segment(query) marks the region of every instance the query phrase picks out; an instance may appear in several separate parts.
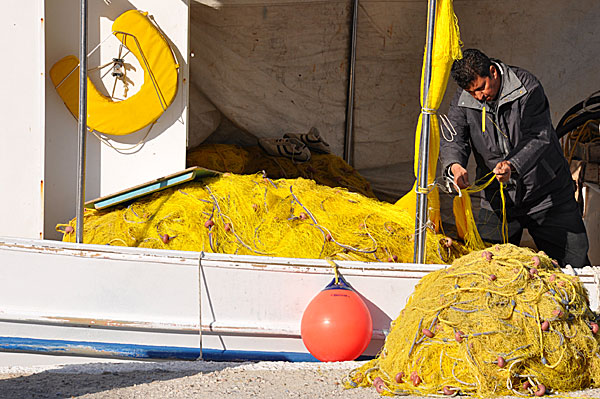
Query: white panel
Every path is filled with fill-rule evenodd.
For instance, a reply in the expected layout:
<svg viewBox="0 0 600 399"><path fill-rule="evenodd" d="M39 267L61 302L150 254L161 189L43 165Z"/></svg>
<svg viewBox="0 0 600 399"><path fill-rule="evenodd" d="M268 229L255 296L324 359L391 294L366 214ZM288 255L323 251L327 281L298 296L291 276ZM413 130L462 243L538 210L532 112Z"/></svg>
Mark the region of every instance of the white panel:
<svg viewBox="0 0 600 399"><path fill-rule="evenodd" d="M118 138L113 144L120 148L127 148L140 142L148 134L147 140L142 148L137 152L124 155L106 146L101 146L101 179L100 194L105 195L181 170L185 169L187 109L188 87L187 83L188 25L188 6L186 1L176 0L130 0L130 5L124 6L124 2L112 2L110 8L128 9L133 7L149 13L175 46L175 52L181 66L178 93L172 105L152 128L149 134L147 128L129 136ZM100 64L110 61L117 53L117 47L114 40L111 47L107 41L101 52ZM102 17L100 23L100 36L104 38L110 35L113 18Z"/></svg>
<svg viewBox="0 0 600 399"><path fill-rule="evenodd" d="M109 37L113 21L123 12L132 9L147 10L172 43L180 68L178 93L173 103L153 127L140 150L130 154L121 154L102 144L93 135L88 134L86 156L86 201L166 175L185 168L188 88L187 84L188 32L188 1L176 0L112 0L109 6L102 0L89 1L88 32L88 47L89 51ZM46 79L46 178L47 182L45 235L50 238L61 238L54 230L57 223L64 223L75 216L76 193L77 137L77 122L67 109L53 87L51 80ZM79 0L53 0L47 4L46 49L46 72L61 58L69 54L78 55L79 41ZM118 46L112 37L89 57L88 68L96 67L118 55ZM143 139L148 129L126 136L114 137L114 146L121 148L129 147ZM105 94L112 91L113 80L110 74L101 81L99 71L90 71L90 77ZM142 82L139 75L132 74L135 84L130 94L134 93ZM103 74L110 71L105 68Z"/></svg>
<svg viewBox="0 0 600 399"><path fill-rule="evenodd" d="M44 38L44 0L32 0L24 2L19 0L3 0L0 16L0 35L3 39L0 45L4 58L0 64L0 76L2 76L2 96L0 96L0 118L2 125L0 132L0 223L0 235L30 238L41 238L43 229L44 149Z"/></svg>
<svg viewBox="0 0 600 399"><path fill-rule="evenodd" d="M600 186L593 183L585 182L583 187L584 205L583 218L587 231L590 247L588 253L589 258L592 265L600 265L600 246L597 244L600 236Z"/></svg>

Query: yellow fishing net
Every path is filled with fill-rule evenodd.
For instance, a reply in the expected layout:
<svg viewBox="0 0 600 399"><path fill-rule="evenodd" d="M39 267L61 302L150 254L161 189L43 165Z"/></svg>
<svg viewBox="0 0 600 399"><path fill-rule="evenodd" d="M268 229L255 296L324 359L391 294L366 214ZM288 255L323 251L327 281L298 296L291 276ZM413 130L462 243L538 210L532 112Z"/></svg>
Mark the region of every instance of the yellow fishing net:
<svg viewBox="0 0 600 399"><path fill-rule="evenodd" d="M449 267L429 274L422 278L404 309L393 323L380 355L352 372L344 381L346 387L373 386L383 395L441 395L468 394L484 397L507 395L530 396L600 386L600 361L598 349L598 327L589 308L587 293L577 277L567 275L542 252L536 253L529 249L504 244L471 253L458 259Z"/></svg>
<svg viewBox="0 0 600 399"><path fill-rule="evenodd" d="M253 174L263 170L271 178L292 178L301 177L314 180L319 184L331 187L344 187L352 191L375 199L375 196L368 181L363 177L352 167L339 157L332 154L323 154L313 153L310 160L303 163L299 163L284 157L269 156L257 146L244 147L224 144L205 144L187 153L187 167L199 166L218 171L239 174Z"/></svg>
<svg viewBox="0 0 600 399"><path fill-rule="evenodd" d="M439 121L436 113L442 101L446 88L452 64L454 60L462 57L459 29L456 16L453 12L453 0L439 0L437 3L435 28L432 49L431 79L427 99L424 99L423 86L425 78L425 60L423 66L421 85L421 105L426 113L431 113L430 139L428 165L428 184L432 185L436 177L436 169L439 152ZM441 221L439 193L434 185L428 196L429 221L435 226L436 230L440 228ZM405 209L415 218L416 208L416 193L418 181L411 190L395 204ZM418 121L415 142L415 155L414 168L415 176L418 176L419 162L419 147L421 138L422 119L423 113L421 113Z"/></svg>
<svg viewBox="0 0 600 399"><path fill-rule="evenodd" d="M128 205L102 211L86 210L84 217L84 243L254 255L265 255L302 258L325 258L366 261L411 262L413 255L414 220L407 212L388 203L382 202L342 189L317 185L314 181L302 178L272 180L262 174L240 175L226 173L222 176L207 178L200 182L191 182L153 194ZM427 238L427 263L446 263L466 252L463 246L441 235L430 233ZM58 226L66 233L62 240L74 242L76 222L74 218L68 225Z"/></svg>

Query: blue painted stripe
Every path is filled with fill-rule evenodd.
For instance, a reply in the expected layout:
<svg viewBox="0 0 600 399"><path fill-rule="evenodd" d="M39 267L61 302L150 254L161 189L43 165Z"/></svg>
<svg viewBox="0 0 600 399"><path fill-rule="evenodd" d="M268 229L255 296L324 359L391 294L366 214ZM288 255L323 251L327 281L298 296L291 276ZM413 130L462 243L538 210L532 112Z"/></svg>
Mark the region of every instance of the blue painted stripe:
<svg viewBox="0 0 600 399"><path fill-rule="evenodd" d="M124 193L119 195L95 202L94 205L96 209L100 209L136 198L152 192L164 189L174 185L179 184L191 180L195 177L194 173L187 173L182 175L167 179L133 190Z"/></svg>
<svg viewBox="0 0 600 399"><path fill-rule="evenodd" d="M186 347L140 345L96 342L55 340L9 337L0 337L0 352L14 352L50 355L104 357L112 358L142 360L196 360L199 356L199 349ZM203 359L209 361L279 361L302 362L317 362L318 360L308 353L228 350L203 349Z"/></svg>

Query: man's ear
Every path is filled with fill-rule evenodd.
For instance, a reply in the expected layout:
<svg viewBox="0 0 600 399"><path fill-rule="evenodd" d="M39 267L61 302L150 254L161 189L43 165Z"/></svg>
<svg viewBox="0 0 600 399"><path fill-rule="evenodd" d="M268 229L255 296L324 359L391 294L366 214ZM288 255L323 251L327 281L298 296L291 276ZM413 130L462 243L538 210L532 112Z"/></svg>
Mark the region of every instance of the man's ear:
<svg viewBox="0 0 600 399"><path fill-rule="evenodd" d="M495 65L491 64L493 65L490 65L490 76L494 79L496 79L498 75L498 71Z"/></svg>

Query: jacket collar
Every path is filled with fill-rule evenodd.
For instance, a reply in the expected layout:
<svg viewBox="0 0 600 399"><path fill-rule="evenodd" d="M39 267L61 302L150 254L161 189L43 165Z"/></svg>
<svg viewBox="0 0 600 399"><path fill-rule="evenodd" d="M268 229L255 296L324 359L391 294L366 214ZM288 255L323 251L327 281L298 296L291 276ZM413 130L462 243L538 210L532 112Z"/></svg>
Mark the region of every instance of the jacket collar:
<svg viewBox="0 0 600 399"><path fill-rule="evenodd" d="M502 83L498 103L498 108L504 104L515 100L521 97L527 93L527 91L525 87L512 69L500 61L493 61L494 63L500 70L502 78ZM480 110L481 110L485 104L477 100L466 91L462 90L461 94L458 101L458 106Z"/></svg>

